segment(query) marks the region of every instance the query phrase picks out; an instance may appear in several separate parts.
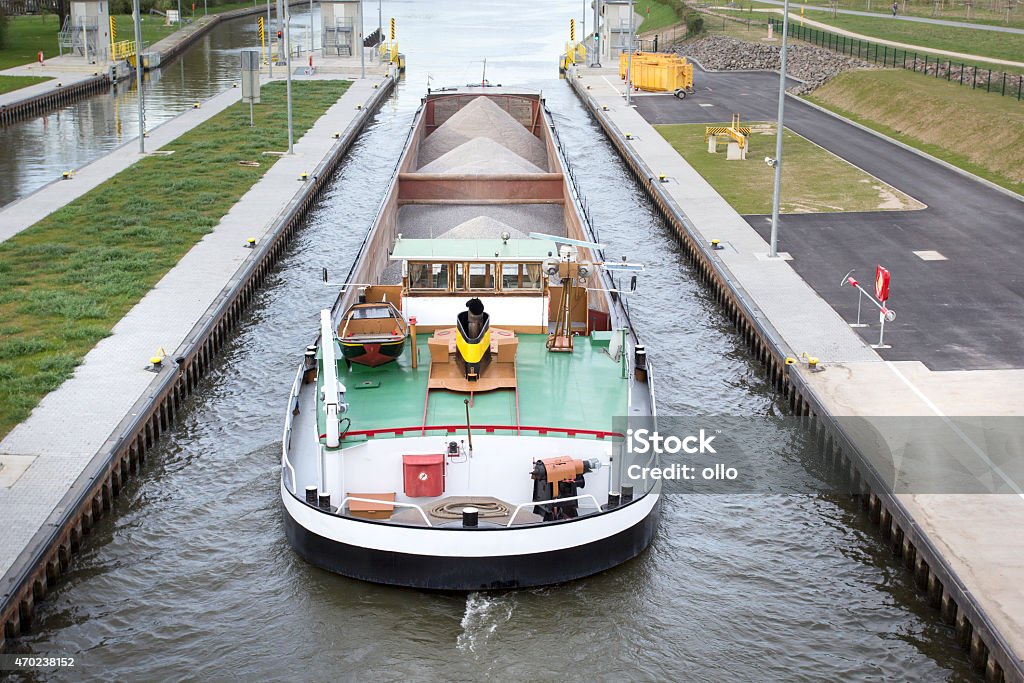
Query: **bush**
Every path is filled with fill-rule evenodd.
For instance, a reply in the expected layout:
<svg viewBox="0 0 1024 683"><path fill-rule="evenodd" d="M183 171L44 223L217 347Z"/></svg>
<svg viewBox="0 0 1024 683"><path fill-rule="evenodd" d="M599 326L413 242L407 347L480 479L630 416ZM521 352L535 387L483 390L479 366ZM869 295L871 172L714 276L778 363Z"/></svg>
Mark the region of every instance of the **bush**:
<svg viewBox="0 0 1024 683"><path fill-rule="evenodd" d="M688 35L692 36L703 32L704 21L703 16L698 12L692 10L687 6L683 0L664 0L665 4L672 8L679 20L685 23L688 31Z"/></svg>
<svg viewBox="0 0 1024 683"><path fill-rule="evenodd" d="M703 31L704 21L703 16L696 12L692 12L685 17L688 35L695 35L700 33Z"/></svg>

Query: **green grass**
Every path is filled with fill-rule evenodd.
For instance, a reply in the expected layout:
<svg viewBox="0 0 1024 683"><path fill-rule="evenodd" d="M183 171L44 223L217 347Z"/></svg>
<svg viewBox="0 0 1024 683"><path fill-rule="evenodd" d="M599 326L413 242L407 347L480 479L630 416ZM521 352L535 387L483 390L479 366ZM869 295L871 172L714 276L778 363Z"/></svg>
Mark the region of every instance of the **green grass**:
<svg viewBox="0 0 1024 683"><path fill-rule="evenodd" d="M143 45L148 46L171 34L176 30L176 26L164 26L164 16L144 14L140 23L140 29ZM134 40L134 24L130 14L115 15L118 40Z"/></svg>
<svg viewBox="0 0 1024 683"><path fill-rule="evenodd" d="M1006 25L1020 28L1024 26L1024 7L1016 3L1009 15L1009 23L1005 21L1005 2L999 2L997 11L992 11L992 2L975 2L972 10L971 17L967 17L965 4L961 2L948 2L936 12L934 0L914 0L905 3L900 0L900 15L922 17L979 24ZM874 12L883 17L891 17L891 0L838 0L838 9ZM812 0L805 3L791 2L791 8L798 12L800 7L830 9L826 0ZM740 0L740 6L770 6L767 4L749 0Z"/></svg>
<svg viewBox="0 0 1024 683"><path fill-rule="evenodd" d="M58 55L57 35L59 30L58 20L55 15L41 15L39 16L20 16L10 17L6 47L0 50L0 69L5 69L37 61L37 53L42 50L46 58Z"/></svg>
<svg viewBox="0 0 1024 683"><path fill-rule="evenodd" d="M637 29L637 34L660 29L680 23L681 21L673 8L667 4L658 0L637 0L635 4L635 11L645 18Z"/></svg>
<svg viewBox="0 0 1024 683"><path fill-rule="evenodd" d="M781 211L787 213L857 211L920 208L918 204L898 191L787 129L784 134L784 160L782 179ZM754 123L749 138L748 158L743 161L726 161L725 143L719 142L719 154L708 153L704 124L683 124L654 126L659 132L714 188L740 214L770 214L775 170L761 161L766 156L775 156L775 124Z"/></svg>
<svg viewBox="0 0 1024 683"><path fill-rule="evenodd" d="M0 75L0 94L11 92L25 87L48 81L53 79L46 77L18 76L10 76Z"/></svg>
<svg viewBox="0 0 1024 683"><path fill-rule="evenodd" d="M808 11L806 18L863 35L868 39L888 40L915 46L907 50L909 61L916 52L921 60L927 55L935 60L978 67L979 73L990 68L995 72L1020 73L1024 68L994 63L989 61L954 58L936 54L933 50L947 50L996 59L1024 62L1024 35L1005 34L975 29L962 29L863 17L840 17L833 20L828 13ZM724 15L746 22L754 22L762 34L769 18L781 18L781 13L753 12L738 10L714 10L718 15ZM722 26L723 18L707 16L706 26ZM888 53L898 50L898 59L902 59L903 48L888 47ZM876 43L878 47L878 60L882 59L885 48L881 43ZM808 30L829 31L828 27L822 28L806 24ZM799 28L799 20L791 21L791 32ZM853 57L857 56L856 47L851 47Z"/></svg>
<svg viewBox="0 0 1024 683"><path fill-rule="evenodd" d="M255 107L255 127L249 128L249 105L236 104L166 146L174 155L148 157L0 245L0 437L25 418L42 397L66 380L82 358L202 236L211 231L237 200L267 171L273 160L260 152L287 148L284 83L276 82L263 87L261 104ZM339 81L295 82L294 131L299 138L320 115L344 93L350 83ZM260 167L239 166L241 160L258 160ZM144 366L146 358L124 360Z"/></svg>
<svg viewBox="0 0 1024 683"><path fill-rule="evenodd" d="M964 87L900 70L852 71L839 75L814 92L811 101L1013 191L1024 195L1024 108L1012 97L983 97Z"/></svg>
<svg viewBox="0 0 1024 683"><path fill-rule="evenodd" d="M998 32L978 29L962 28L912 22L896 21L883 17L878 18L842 15L832 18L828 12L807 11L807 18L845 30L872 37L935 49L1019 62L1024 61L1024 35Z"/></svg>

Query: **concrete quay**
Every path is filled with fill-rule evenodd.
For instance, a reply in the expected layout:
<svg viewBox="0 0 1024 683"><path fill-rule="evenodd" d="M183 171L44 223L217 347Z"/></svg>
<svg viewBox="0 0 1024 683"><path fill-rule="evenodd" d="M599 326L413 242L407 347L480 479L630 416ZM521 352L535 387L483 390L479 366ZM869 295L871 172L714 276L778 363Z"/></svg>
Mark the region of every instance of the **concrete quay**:
<svg viewBox="0 0 1024 683"><path fill-rule="evenodd" d="M104 90L110 86L110 76L93 65L87 65L88 69L80 68L83 64L62 63L54 65L52 59L46 68L30 65L16 67L0 71L0 75L47 77L54 79L28 86L6 93L0 94L0 127L22 119L42 114L56 107L67 105L82 97Z"/></svg>
<svg viewBox="0 0 1024 683"><path fill-rule="evenodd" d="M0 441L0 511L6 523L0 533L0 647L30 625L34 606L57 582L98 517L105 512L129 476L138 472L147 452L171 423L233 330L337 164L393 88L394 77L356 79L345 94L295 143L295 155L281 157L222 219L215 229L201 239L85 358L72 377L42 400L29 417ZM169 352L164 367L156 373L147 368L147 359L161 346ZM111 160L106 178L116 172L126 159ZM50 188L44 188L57 207L64 204ZM308 77L318 79L341 78L332 72ZM246 248L249 237L257 238L256 248ZM104 166L89 176L98 182ZM189 126L180 116L179 134ZM302 172L310 174L307 182L298 181Z"/></svg>
<svg viewBox="0 0 1024 683"><path fill-rule="evenodd" d="M1024 503L1017 423L994 427L989 416L1020 417L1024 410L1024 366L932 370L919 359L885 360L799 272L802 253L769 259L767 241L742 217L665 141L635 107L627 107L617 70L582 68L568 75L570 85L595 117L690 254L698 270L757 357L766 366L771 384L786 397L794 414L804 417L828 464L847 475L868 515L891 545L897 558L913 572L918 586L952 626L975 666L990 680L1024 680L1024 564L1024 538L1017 531L1024 523ZM911 468L905 422L916 417L943 442L946 451L918 453L925 467ZM958 489L898 480L906 474L927 475L951 471L957 484L970 480L975 486ZM936 250L945 251L944 243L962 238L958 231L935 228ZM814 371L798 360L804 352L820 358L824 371ZM937 162L915 155L921 168ZM884 146L895 144L875 137L871 145ZM837 288L845 271L836 273L832 286ZM699 107L688 98L679 107ZM721 240L720 249L712 249L711 239ZM960 176L959 184L976 182Z"/></svg>

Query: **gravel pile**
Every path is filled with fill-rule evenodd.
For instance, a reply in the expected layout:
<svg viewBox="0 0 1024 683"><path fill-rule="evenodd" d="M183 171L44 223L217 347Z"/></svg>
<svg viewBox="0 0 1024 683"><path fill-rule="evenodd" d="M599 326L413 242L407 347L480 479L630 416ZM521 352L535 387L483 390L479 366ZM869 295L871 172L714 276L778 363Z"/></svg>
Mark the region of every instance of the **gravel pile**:
<svg viewBox="0 0 1024 683"><path fill-rule="evenodd" d="M508 205L474 204L457 205L407 204L399 207L396 230L406 238L436 238L469 221L482 217L498 222L511 229L525 234L532 231L560 235L565 235L563 206L556 204L512 204Z"/></svg>
<svg viewBox="0 0 1024 683"><path fill-rule="evenodd" d="M776 70L780 68L780 46L751 43L724 36L709 36L676 48L679 54L694 58L705 68L715 70ZM805 82L789 88L789 93L804 94L811 92L838 74L853 69L876 68L870 63L812 45L797 43L788 46L787 69L788 74Z"/></svg>
<svg viewBox="0 0 1024 683"><path fill-rule="evenodd" d="M419 160L420 169L475 138L484 137L494 141L542 170L547 171L547 156L544 143L489 98L481 96L473 100L426 137L420 145Z"/></svg>
<svg viewBox="0 0 1024 683"><path fill-rule="evenodd" d="M527 238L526 234L519 230L514 228L499 220L486 216L479 216L462 223L439 236L445 239L494 239L501 238L502 234L507 232L513 239Z"/></svg>
<svg viewBox="0 0 1024 683"><path fill-rule="evenodd" d="M484 137L476 137L462 144L431 162L421 167L418 172L425 173L458 174L469 174L473 175L490 174L544 173L542 169L495 141Z"/></svg>

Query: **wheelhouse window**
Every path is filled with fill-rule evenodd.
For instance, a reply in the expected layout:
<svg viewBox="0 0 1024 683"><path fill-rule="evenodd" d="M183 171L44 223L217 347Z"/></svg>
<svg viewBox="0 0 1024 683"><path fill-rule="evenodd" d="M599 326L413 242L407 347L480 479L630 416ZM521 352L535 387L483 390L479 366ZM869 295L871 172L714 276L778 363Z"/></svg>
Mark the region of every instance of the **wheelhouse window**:
<svg viewBox="0 0 1024 683"><path fill-rule="evenodd" d="M493 264L489 263L469 263L469 288L471 291L494 290L495 286L494 281L494 271Z"/></svg>
<svg viewBox="0 0 1024 683"><path fill-rule="evenodd" d="M409 262L409 290L421 290L446 291L449 286L449 263L435 263Z"/></svg>
<svg viewBox="0 0 1024 683"><path fill-rule="evenodd" d="M503 291L538 291L542 288L541 275L541 265L533 263L506 263L501 265L501 286Z"/></svg>

